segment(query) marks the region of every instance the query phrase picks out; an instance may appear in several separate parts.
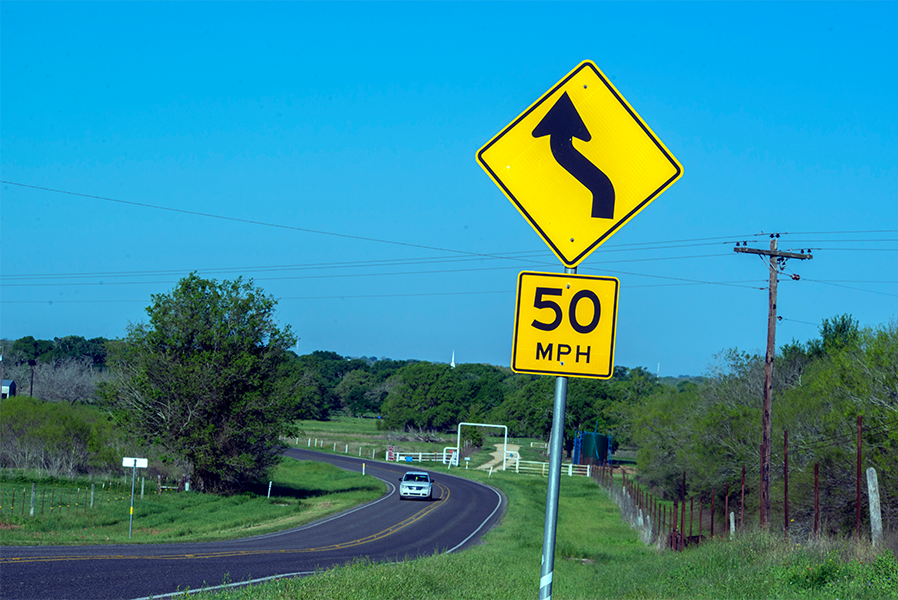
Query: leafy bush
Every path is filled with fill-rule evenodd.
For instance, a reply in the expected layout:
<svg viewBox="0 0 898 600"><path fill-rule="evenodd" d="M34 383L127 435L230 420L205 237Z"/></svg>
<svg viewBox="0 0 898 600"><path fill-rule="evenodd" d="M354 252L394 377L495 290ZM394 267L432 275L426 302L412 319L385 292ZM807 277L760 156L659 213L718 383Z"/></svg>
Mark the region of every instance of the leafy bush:
<svg viewBox="0 0 898 600"><path fill-rule="evenodd" d="M0 466L17 469L33 469L58 477L66 477L105 472L117 468L124 453L124 442L111 421L95 407L83 405L74 405L46 402L26 396L17 396L3 400L0 404Z"/></svg>

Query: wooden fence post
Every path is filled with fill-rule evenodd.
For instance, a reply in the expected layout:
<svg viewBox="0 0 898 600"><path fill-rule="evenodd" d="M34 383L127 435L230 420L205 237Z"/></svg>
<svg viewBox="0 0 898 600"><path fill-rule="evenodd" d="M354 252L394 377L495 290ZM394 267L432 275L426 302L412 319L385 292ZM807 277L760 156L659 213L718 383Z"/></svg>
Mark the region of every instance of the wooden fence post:
<svg viewBox="0 0 898 600"><path fill-rule="evenodd" d="M724 519L725 524L724 529L726 530L729 511L728 502L729 504L729 483L727 483L726 490L725 502Z"/></svg>
<svg viewBox="0 0 898 600"><path fill-rule="evenodd" d="M883 535L881 509L878 481L876 472L874 468L870 467L866 471L868 487L869 509L871 521L871 535L873 548L881 544Z"/></svg>
<svg viewBox="0 0 898 600"><path fill-rule="evenodd" d="M683 475L681 497L681 532L679 540L679 549L682 553L685 545L685 508L686 504L685 500L686 478L686 474L684 471Z"/></svg>
<svg viewBox="0 0 898 600"><path fill-rule="evenodd" d="M862 416L859 415L857 419L857 461L856 484L856 528L855 535L859 540L861 533L861 475L862 453Z"/></svg>
<svg viewBox="0 0 898 600"><path fill-rule="evenodd" d="M789 511L788 488L788 432L786 429L784 432L784 528L785 536L788 540L789 532Z"/></svg>
<svg viewBox="0 0 898 600"><path fill-rule="evenodd" d="M815 511L814 526L814 535L816 538L818 534L819 524L819 464L815 462L814 467L814 507Z"/></svg>

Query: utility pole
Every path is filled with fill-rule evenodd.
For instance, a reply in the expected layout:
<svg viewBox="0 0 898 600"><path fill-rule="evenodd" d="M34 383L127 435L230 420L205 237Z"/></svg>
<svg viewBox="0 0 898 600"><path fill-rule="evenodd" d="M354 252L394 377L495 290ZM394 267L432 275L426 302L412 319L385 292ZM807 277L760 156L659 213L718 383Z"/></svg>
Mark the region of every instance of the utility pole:
<svg viewBox="0 0 898 600"><path fill-rule="evenodd" d="M769 525L771 504L770 491L770 481L772 428L771 407L772 401L773 367L775 352L775 339L777 316L777 277L780 269L784 267L786 259L791 258L802 260L814 258L811 254L784 252L777 251L778 234L770 234L770 251L736 246L735 252L770 256L769 301L767 344L765 362L762 407L762 438L760 450L761 460L760 482L761 488L760 525L765 528ZM798 279L798 275L793 275L793 279Z"/></svg>

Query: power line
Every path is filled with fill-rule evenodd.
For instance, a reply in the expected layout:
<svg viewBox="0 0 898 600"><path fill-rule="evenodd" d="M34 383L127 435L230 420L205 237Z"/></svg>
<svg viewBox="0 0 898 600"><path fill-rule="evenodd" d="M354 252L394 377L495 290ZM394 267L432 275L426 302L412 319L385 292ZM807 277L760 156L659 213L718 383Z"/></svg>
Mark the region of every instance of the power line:
<svg viewBox="0 0 898 600"><path fill-rule="evenodd" d="M399 246L474 256L501 258L509 258L486 254L390 240L325 231L241 218L168 207L107 197L38 186L4 180L0 180L0 183L44 191L100 200L122 204L197 216L228 221L316 234Z"/></svg>
<svg viewBox="0 0 898 600"><path fill-rule="evenodd" d="M779 316L779 319L783 321L799 323L814 326L818 326L818 324L816 323L807 322L788 318Z"/></svg>
<svg viewBox="0 0 898 600"><path fill-rule="evenodd" d="M277 301L292 300L351 299L382 298L398 298L432 296L469 295L508 294L514 294L516 290L510 290L451 292L413 293L391 294L343 295L288 297L280 297ZM36 300L14 301L0 301L4 303L17 304L54 304L58 303L71 304L116 303L146 303L146 299L141 300Z"/></svg>
<svg viewBox="0 0 898 600"><path fill-rule="evenodd" d="M818 280L807 278L803 280L815 283L819 283L832 286L837 287L858 291L882 295L893 297L898 297L898 294L895 294L866 289L843 285L823 280Z"/></svg>
<svg viewBox="0 0 898 600"><path fill-rule="evenodd" d="M503 260L495 258L423 258L417 259L349 262L343 263L324 263L304 265L285 265L258 267L222 267L210 269L195 269L139 271L123 271L104 273L68 273L56 275L47 274L31 275L0 275L0 279L9 281L24 280L28 283L0 283L0 287L47 287L55 285L81 285L77 282L65 283L30 283L35 280L58 279L85 279L91 277L105 277L116 278L137 276L142 277L152 277L160 275L170 275L193 271L203 273L256 272L267 273L287 271L298 271L322 269L332 270L337 269L364 268L387 266L409 266L413 265L466 262L485 260ZM636 258L621 260L602 261L601 265L637 262L649 262L703 258L712 258L728 256L724 254L704 254L689 256L672 256L648 258ZM469 271L481 271L486 269L446 269L438 271L409 271L401 273L361 273L339 276L344 277L366 277L374 275L390 275L432 273L455 273ZM529 261L536 265L555 266L555 262ZM105 282L95 283L84 283L84 285L117 285L121 282L109 283ZM258 281L272 281L272 278L262 278ZM141 282L125 282L121 285L128 285ZM520 268L517 264L504 268ZM172 283L167 281L153 283Z"/></svg>
<svg viewBox="0 0 898 600"><path fill-rule="evenodd" d="M392 266L485 259L501 259L540 265L557 266L553 263L527 259L524 255L535 255L530 252L503 253L504 255L474 252L312 229L168 207L9 181L0 180L4 184L68 195L216 219L323 235L444 252L471 257L464 259L451 259L443 257L408 259L388 259L381 261L364 261L352 263L324 263L316 265L260 267L254 269L260 272L268 272L276 270L299 270L321 268L352 268L359 267L366 263L370 266ZM666 249L707 245L731 244L733 239L745 239L767 236L763 232L745 235L712 237L626 244L601 248L593 257L598 258L605 252ZM0 280L51 278L84 278L92 276L117 277L130 275L149 276L182 272L175 270L164 271L99 273L95 274L25 275L3 276ZM688 279L609 270L603 268L602 272L677 281L684 285L720 285L762 290L766 289L732 282L718 282ZM451 273L503 269L498 267L485 269L453 270L318 276L260 279L266 281L281 279L370 276L386 276L418 274ZM169 284L174 282L99 282L97 283L12 284L2 283L3 287L39 286ZM898 230L864 230L859 231L803 232L784 233L780 235L833 235L898 233ZM599 260L601 265L625 262L637 262L715 257L720 255L713 254L682 257L660 257L614 261ZM245 272L248 268L217 268L202 270L206 272ZM894 296L883 292L840 286L855 290ZM889 239L872 241L897 241ZM841 240L825 240L831 242Z"/></svg>

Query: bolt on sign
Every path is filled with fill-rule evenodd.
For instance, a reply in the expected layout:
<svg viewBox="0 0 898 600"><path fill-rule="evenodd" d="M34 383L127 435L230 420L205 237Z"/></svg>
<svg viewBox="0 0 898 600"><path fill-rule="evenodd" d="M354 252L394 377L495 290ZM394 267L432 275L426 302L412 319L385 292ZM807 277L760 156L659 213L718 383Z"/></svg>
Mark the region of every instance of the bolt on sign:
<svg viewBox="0 0 898 600"><path fill-rule="evenodd" d="M592 61L584 61L547 92L477 152L477 161L567 267L575 267L682 175L682 167L660 140Z"/></svg>
<svg viewBox="0 0 898 600"><path fill-rule="evenodd" d="M611 378L613 371L614 341L619 289L619 280L611 277L598 277L564 273L522 272L519 274L512 359L512 371L524 373L604 379Z"/></svg>

